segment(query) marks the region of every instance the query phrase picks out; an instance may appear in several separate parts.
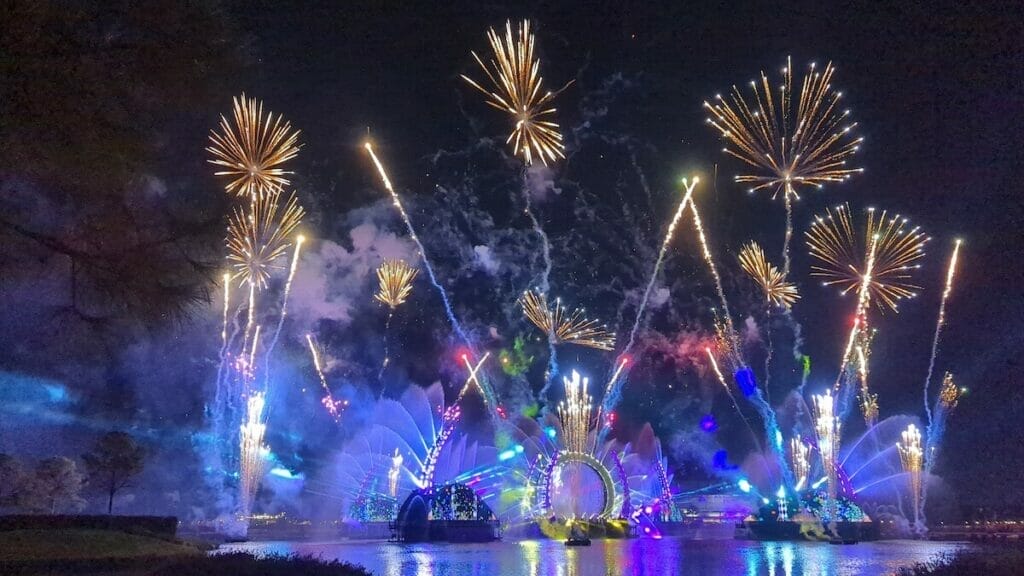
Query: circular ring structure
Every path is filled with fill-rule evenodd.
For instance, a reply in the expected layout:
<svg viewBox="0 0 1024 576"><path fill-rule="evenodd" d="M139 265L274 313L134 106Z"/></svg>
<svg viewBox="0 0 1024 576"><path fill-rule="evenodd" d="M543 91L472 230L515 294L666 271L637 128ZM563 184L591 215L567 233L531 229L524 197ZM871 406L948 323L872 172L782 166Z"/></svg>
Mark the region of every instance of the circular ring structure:
<svg viewBox="0 0 1024 576"><path fill-rule="evenodd" d="M551 507L550 497L553 472L556 467L571 463L581 464L589 468L598 475L601 481L603 492L603 506L599 518L610 518L614 513L615 487L611 474L601 462L589 454L579 452L559 451L547 466L544 477L545 499L543 506L546 513Z"/></svg>

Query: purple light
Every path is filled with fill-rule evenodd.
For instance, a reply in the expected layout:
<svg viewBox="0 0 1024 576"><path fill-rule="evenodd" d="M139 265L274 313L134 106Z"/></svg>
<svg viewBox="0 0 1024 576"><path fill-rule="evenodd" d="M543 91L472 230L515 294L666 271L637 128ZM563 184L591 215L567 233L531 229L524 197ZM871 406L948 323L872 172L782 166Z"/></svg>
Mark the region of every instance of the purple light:
<svg viewBox="0 0 1024 576"><path fill-rule="evenodd" d="M716 420L712 414L706 414L701 418L700 423L700 427L704 432L711 433L715 432L717 429L717 424Z"/></svg>

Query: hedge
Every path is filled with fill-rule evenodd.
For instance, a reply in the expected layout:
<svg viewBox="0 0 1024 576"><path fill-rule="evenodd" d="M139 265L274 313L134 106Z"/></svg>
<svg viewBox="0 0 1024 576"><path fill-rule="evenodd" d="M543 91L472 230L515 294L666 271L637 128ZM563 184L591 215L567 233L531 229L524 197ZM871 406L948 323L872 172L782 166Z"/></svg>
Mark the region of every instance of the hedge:
<svg viewBox="0 0 1024 576"><path fill-rule="evenodd" d="M19 530L91 529L110 530L138 534L142 534L171 539L175 538L178 525L177 517L143 516L81 515L0 515L0 532Z"/></svg>

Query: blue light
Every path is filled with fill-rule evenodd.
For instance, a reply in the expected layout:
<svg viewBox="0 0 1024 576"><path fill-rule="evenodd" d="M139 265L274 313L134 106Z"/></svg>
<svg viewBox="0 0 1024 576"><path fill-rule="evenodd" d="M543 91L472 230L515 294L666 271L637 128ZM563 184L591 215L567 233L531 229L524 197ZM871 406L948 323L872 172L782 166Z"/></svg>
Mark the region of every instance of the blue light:
<svg viewBox="0 0 1024 576"><path fill-rule="evenodd" d="M545 427L545 432L550 439L555 439L556 437L556 431L554 427Z"/></svg>
<svg viewBox="0 0 1024 576"><path fill-rule="evenodd" d="M756 380L752 370L750 368L744 367L736 371L734 375L734 379L744 396L749 397L755 394L757 390Z"/></svg>
<svg viewBox="0 0 1024 576"><path fill-rule="evenodd" d="M776 493L777 498L782 499L786 498L786 492L784 486L780 486L777 492Z"/></svg>
<svg viewBox="0 0 1024 576"><path fill-rule="evenodd" d="M775 445L778 450L782 450L783 442L783 438L782 434L779 430L775 430Z"/></svg>
<svg viewBox="0 0 1024 576"><path fill-rule="evenodd" d="M521 454L524 452L524 448L522 445L518 444L514 446L514 450L516 454Z"/></svg>
<svg viewBox="0 0 1024 576"><path fill-rule="evenodd" d="M703 431L709 433L715 432L717 429L717 422L712 414L706 414L701 418L700 422L700 426Z"/></svg>
<svg viewBox="0 0 1024 576"><path fill-rule="evenodd" d="M515 449L512 449L501 452L498 456L498 461L506 461L510 459L515 457L516 453Z"/></svg>
<svg viewBox="0 0 1024 576"><path fill-rule="evenodd" d="M737 484L740 490L745 493L750 493L752 489L751 485L747 479L740 479Z"/></svg>
<svg viewBox="0 0 1024 576"><path fill-rule="evenodd" d="M827 477L823 477L812 485L812 489L816 489L820 487L821 485L827 481Z"/></svg>

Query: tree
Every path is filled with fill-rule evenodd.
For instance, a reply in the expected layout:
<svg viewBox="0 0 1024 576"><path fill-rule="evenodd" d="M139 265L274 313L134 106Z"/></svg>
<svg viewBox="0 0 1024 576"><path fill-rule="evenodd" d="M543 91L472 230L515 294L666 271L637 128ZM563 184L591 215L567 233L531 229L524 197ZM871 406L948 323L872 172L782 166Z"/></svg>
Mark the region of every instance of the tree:
<svg viewBox="0 0 1024 576"><path fill-rule="evenodd" d="M23 466L19 460L7 454L0 454L0 508L10 507L16 505L20 493L24 487L26 480L26 473Z"/></svg>
<svg viewBox="0 0 1024 576"><path fill-rule="evenodd" d="M108 496L108 514L112 513L113 502L116 493L127 486L130 479L140 473L144 467L144 451L129 434L122 432L109 432L98 439L91 452L82 456L89 474L90 483L105 490Z"/></svg>
<svg viewBox="0 0 1024 576"><path fill-rule="evenodd" d="M37 465L34 474L19 495L20 504L34 512L48 512L53 514L65 508L78 509L85 503L79 496L84 484L84 479L73 460L63 457L54 457L42 461Z"/></svg>

